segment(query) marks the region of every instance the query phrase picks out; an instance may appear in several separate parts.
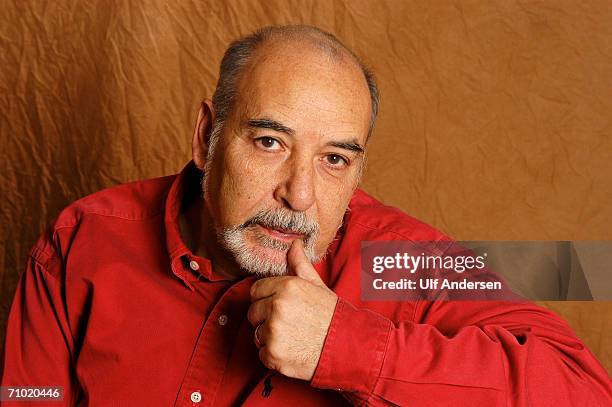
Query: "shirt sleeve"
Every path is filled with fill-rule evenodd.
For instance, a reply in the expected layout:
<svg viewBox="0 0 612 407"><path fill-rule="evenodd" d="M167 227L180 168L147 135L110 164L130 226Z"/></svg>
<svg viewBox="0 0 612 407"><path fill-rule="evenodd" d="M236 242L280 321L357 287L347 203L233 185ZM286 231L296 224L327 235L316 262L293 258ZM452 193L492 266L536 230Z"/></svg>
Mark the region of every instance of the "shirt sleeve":
<svg viewBox="0 0 612 407"><path fill-rule="evenodd" d="M30 256L25 272L21 275L9 314L5 346L4 367L2 378L2 386L63 386L63 405L74 405L76 401L76 382L72 367L73 342L62 298L62 290L59 278L49 272L48 267L53 267L53 262L41 261ZM14 404L22 406L28 403L19 402ZM34 406L41 403L33 401Z"/></svg>
<svg viewBox="0 0 612 407"><path fill-rule="evenodd" d="M394 322L370 310L358 309L344 299L340 299L332 320L321 356L311 383L314 387L336 389L355 405L481 406L612 406L612 388L609 375L564 321L550 311L530 303L447 301L421 303L415 321Z"/></svg>

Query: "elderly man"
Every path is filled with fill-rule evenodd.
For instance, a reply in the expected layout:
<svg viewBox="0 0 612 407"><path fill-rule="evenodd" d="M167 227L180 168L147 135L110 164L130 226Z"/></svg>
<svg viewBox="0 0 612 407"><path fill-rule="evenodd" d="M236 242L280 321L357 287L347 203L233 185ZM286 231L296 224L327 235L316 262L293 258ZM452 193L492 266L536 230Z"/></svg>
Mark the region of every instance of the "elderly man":
<svg viewBox="0 0 612 407"><path fill-rule="evenodd" d="M179 175L118 186L87 197L66 208L32 250L10 313L3 386L62 386L66 405L216 406L221 405L283 406L295 400L304 405L412 405L419 406L610 405L609 376L563 321L544 309L524 303L362 301L360 294L360 242L382 240L444 240L443 234L393 208L386 207L357 188L379 101L373 77L353 54L329 34L307 26L269 27L231 44L224 57L215 95L201 105L193 137L193 160Z"/></svg>

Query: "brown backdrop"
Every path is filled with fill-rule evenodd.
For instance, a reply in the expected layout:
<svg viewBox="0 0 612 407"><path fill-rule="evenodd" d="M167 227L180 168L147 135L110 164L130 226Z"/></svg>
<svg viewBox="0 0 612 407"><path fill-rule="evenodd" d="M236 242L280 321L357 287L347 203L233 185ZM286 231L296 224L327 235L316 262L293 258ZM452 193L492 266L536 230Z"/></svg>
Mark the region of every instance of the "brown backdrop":
<svg viewBox="0 0 612 407"><path fill-rule="evenodd" d="M3 157L0 162L1 212L0 334L25 255L44 226L69 202L102 188L127 181L176 173L190 157L189 139L199 100L212 93L219 61L227 42L265 24L308 23L333 32L365 59L378 74L382 96L381 116L369 150L369 167L362 185L367 191L462 240L612 239L612 7L609 1L329 1L87 1L4 1L0 25L2 84L0 136ZM612 303L549 303L545 304L565 316L610 371L612 367Z"/></svg>

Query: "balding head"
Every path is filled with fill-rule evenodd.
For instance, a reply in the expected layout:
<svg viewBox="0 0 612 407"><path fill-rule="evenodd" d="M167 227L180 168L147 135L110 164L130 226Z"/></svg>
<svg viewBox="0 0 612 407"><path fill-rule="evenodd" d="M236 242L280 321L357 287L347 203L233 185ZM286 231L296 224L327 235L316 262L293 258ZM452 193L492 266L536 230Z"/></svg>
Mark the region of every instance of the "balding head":
<svg viewBox="0 0 612 407"><path fill-rule="evenodd" d="M315 27L300 25L292 25L288 26L275 26L263 28L250 35L233 42L225 52L220 68L218 83L212 100L216 115L216 121L220 124L226 120L233 107L238 95L239 83L243 75L257 58L286 46L291 47L295 55L299 55L306 47L310 47L328 57L330 62L352 64L358 68L370 95L370 121L368 137L372 134L378 110L378 89L373 75L353 52L347 48L333 35Z"/></svg>

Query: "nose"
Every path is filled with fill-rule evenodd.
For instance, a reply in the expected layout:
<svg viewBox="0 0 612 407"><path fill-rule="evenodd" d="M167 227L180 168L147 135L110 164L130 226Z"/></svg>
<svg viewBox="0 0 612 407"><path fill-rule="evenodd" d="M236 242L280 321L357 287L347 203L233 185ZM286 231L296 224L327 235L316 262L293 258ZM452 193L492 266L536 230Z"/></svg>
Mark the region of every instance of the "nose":
<svg viewBox="0 0 612 407"><path fill-rule="evenodd" d="M274 193L275 199L280 202L286 207L295 211L306 212L313 204L315 199L314 182L314 169L312 163L305 159L292 159L287 162L283 169L284 174L283 181L279 184Z"/></svg>

